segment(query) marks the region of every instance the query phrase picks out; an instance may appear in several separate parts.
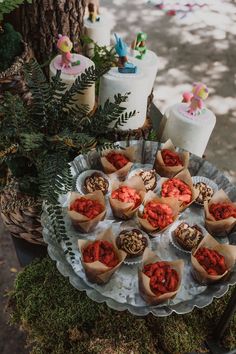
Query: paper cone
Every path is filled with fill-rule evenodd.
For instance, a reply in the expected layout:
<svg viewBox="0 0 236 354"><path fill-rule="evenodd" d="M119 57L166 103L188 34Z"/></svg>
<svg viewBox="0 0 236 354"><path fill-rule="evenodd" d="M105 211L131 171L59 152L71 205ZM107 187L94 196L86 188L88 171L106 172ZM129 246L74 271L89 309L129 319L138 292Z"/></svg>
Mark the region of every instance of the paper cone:
<svg viewBox="0 0 236 354"><path fill-rule="evenodd" d="M144 207L148 202L152 201L156 201L162 204L166 204L171 207L171 208L173 212L173 222L161 230L159 230L155 228L149 223L147 219L143 219L142 216L142 212L138 212L138 220L143 229L150 233L152 233L152 236L158 236L158 233L160 233L164 231L172 225L178 217L179 213L179 204L177 200L173 198L162 198L157 196L154 192L150 191L146 194L144 201Z"/></svg>
<svg viewBox="0 0 236 354"><path fill-rule="evenodd" d="M207 284L216 282L225 278L230 271L234 265L236 260L236 246L233 245L221 244L215 240L212 236L208 234L203 239L195 250L192 251L191 256L191 261L192 265L193 275L199 283L203 284ZM215 276L209 275L203 267L202 267L194 256L199 248L202 247L212 249L218 252L224 256L226 265L227 266L227 270L224 274Z"/></svg>
<svg viewBox="0 0 236 354"><path fill-rule="evenodd" d="M163 177L167 177L170 178L174 176L181 171L188 168L189 160L189 152L177 152L174 145L173 144L169 138L164 144L162 148L157 153L154 164L154 167L158 174ZM174 166L166 166L163 160L161 152L161 151L165 149L167 149L172 151L178 154L183 164L184 165Z"/></svg>
<svg viewBox="0 0 236 354"><path fill-rule="evenodd" d="M116 177L121 180L124 180L126 177L136 159L136 149L133 145L125 149L109 150L107 150L103 151L101 159L101 163L103 167L104 172L110 176L111 178ZM114 152L119 153L125 156L131 162L129 162L122 168L118 170L106 159L106 157L110 152Z"/></svg>
<svg viewBox="0 0 236 354"><path fill-rule="evenodd" d="M96 191L90 194L82 195L76 192L72 192L71 195L69 202L68 213L74 227L80 231L87 233L91 231L96 227L98 223L104 219L106 214L106 208L104 196L102 192L100 191ZM91 220L85 216L73 210L70 210L70 207L74 200L75 200L82 197L86 199L95 200L99 202L104 207L104 211Z"/></svg>
<svg viewBox="0 0 236 354"><path fill-rule="evenodd" d="M179 202L180 207L180 211L182 211L189 207L195 200L198 196L199 192L194 188L191 176L188 170L186 169L184 169L174 177L172 177L180 180L187 184L190 188L192 193L192 198L191 202L185 205L180 201ZM163 183L169 179L167 178L161 178L160 183L161 187Z"/></svg>
<svg viewBox="0 0 236 354"><path fill-rule="evenodd" d="M133 203L128 203L122 202L116 199L113 199L110 195L109 200L113 214L115 217L126 220L131 219L134 215L140 206L141 204L133 210ZM132 188L134 188L139 194L141 198L141 203L142 203L145 196L146 192L145 186L141 177L137 176L134 176L124 182L121 183L117 181L114 182L112 186L112 192L117 189L121 186L126 186Z"/></svg>
<svg viewBox="0 0 236 354"><path fill-rule="evenodd" d="M234 204L232 205L236 206L236 203L233 203L229 198L225 192L221 189L215 193L209 202L205 201L204 203L205 217L205 225L208 231L212 234L216 236L223 236L226 234L230 233L236 224L236 218L232 217L225 219L219 220L215 220L213 216L210 214L209 209L212 203L224 202L228 202Z"/></svg>
<svg viewBox="0 0 236 354"><path fill-rule="evenodd" d="M96 236L96 240L106 240L112 244L117 255L119 260L119 262L116 266L112 268L108 267L99 261L94 262L90 263L85 263L83 260L82 252L85 247L90 244L94 242L90 240L78 240L78 246L81 253L82 264L84 268L87 277L90 282L100 284L104 284L109 281L114 272L120 267L127 255L124 251L118 249L116 245L115 238L112 232L112 228L109 228L104 232Z"/></svg>
<svg viewBox="0 0 236 354"><path fill-rule="evenodd" d="M143 255L143 260L141 269L139 271L139 288L140 294L145 301L149 304L152 305L156 305L164 302L170 299L174 298L180 289L182 278L183 271L184 267L184 261L180 259L181 260L173 261L164 261L171 266L171 268L175 269L178 275L179 280L178 285L176 291L172 292L169 292L162 295L158 296L154 293L152 291L150 287L150 278L143 273L142 271L143 267L147 264L154 263L161 260L158 256L153 253L150 249L146 248Z"/></svg>

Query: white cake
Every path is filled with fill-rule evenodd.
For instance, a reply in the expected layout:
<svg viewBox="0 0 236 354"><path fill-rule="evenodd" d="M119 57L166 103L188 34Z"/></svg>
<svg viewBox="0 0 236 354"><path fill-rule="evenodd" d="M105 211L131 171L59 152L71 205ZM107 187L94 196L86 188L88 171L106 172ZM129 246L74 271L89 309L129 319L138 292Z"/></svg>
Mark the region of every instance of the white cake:
<svg viewBox="0 0 236 354"><path fill-rule="evenodd" d="M103 106L107 99L114 102L114 96L118 94L124 95L125 93L130 92L127 102L122 103L121 105L126 108L127 113L136 110L136 115L128 120L126 124L118 129L124 130L133 129L137 129L143 126L146 120L147 102L148 96L149 94L147 86L147 78L145 73L139 72L133 74L129 74L119 73L117 67L114 67L100 79L99 96L99 104Z"/></svg>
<svg viewBox="0 0 236 354"><path fill-rule="evenodd" d="M62 82L66 84L68 90L73 84L78 76L82 74L85 70L87 68L95 64L88 58L84 56L77 54L72 54L72 63L79 60L81 64L67 68L61 68L61 55L57 55L50 63L50 78L56 75L57 70L61 70L61 76ZM95 84L94 84L83 92L83 94L76 94L75 97L76 99L75 104L80 106L87 105L90 112L94 108L95 102Z"/></svg>
<svg viewBox="0 0 236 354"><path fill-rule="evenodd" d="M172 106L168 108L164 116L165 125L162 133L161 140L163 142L169 139L171 139L174 145L184 149L196 155L201 157L203 155L212 132L216 122L216 118L212 111L204 107L198 114L194 115L189 114L187 111L189 104L185 103L180 103Z"/></svg>
<svg viewBox="0 0 236 354"><path fill-rule="evenodd" d="M111 28L111 21L104 15L98 15L100 18L100 20L95 22L91 22L88 18L85 18L84 23L84 29L85 35L92 39L97 45L102 46L110 46ZM88 44L86 50L87 48L87 54L91 57L93 54L93 44Z"/></svg>
<svg viewBox="0 0 236 354"><path fill-rule="evenodd" d="M137 50L134 50L130 49L129 59L131 56L133 60L129 60L136 64L138 68L147 75L148 89L149 95L151 92L156 78L158 67L158 58L156 54L152 51L151 50L147 50L146 54L144 55L143 59L139 59L135 57L139 55L139 53Z"/></svg>

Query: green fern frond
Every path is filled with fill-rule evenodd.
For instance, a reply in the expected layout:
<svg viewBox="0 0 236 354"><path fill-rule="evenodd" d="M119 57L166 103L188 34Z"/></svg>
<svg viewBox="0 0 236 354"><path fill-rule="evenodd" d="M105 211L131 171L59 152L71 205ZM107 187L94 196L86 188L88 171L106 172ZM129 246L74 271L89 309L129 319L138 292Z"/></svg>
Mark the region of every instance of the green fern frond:
<svg viewBox="0 0 236 354"><path fill-rule="evenodd" d="M44 200L46 200L48 203L57 204L58 200L58 196L61 194L66 193L72 189L72 177L69 164L67 161L68 157L60 153L56 152L55 154L47 155L41 164L39 176L40 194Z"/></svg>
<svg viewBox="0 0 236 354"><path fill-rule="evenodd" d="M99 68L95 68L94 66L89 66L91 67L86 68L84 73L83 73L79 76L77 78L69 90L66 91L61 100L61 109L65 110L75 102L75 97L74 99L75 94L83 94L85 90L94 85L97 80L107 72L110 68L110 66L103 66Z"/></svg>
<svg viewBox="0 0 236 354"><path fill-rule="evenodd" d="M46 202L45 201L45 206L49 216L51 223L53 233L54 237L58 243L59 243L63 241L66 248L65 253L66 254L68 254L72 262L74 262L75 256L72 250L72 244L68 236L67 237L67 232L65 226L63 214L60 204L50 204Z"/></svg>
<svg viewBox="0 0 236 354"><path fill-rule="evenodd" d="M118 95L114 97L114 102L112 102L108 99L103 106L98 107L98 108L93 117L91 126L89 128L87 127L96 137L101 136L103 136L112 129L108 127L114 125L126 110L126 108L120 104L120 102L124 102L127 100L128 94L124 94L126 95Z"/></svg>
<svg viewBox="0 0 236 354"><path fill-rule="evenodd" d="M34 122L36 127L41 128L46 127L48 122L47 105L50 101L52 97L51 96L50 86L47 81L45 76L39 64L35 60L31 60L29 63L25 64L24 70L26 82L31 92L32 96L32 106L31 113L34 118Z"/></svg>
<svg viewBox="0 0 236 354"><path fill-rule="evenodd" d="M27 152L29 152L33 150L38 149L43 146L44 138L45 138L43 134L41 133L21 133L19 137L22 148Z"/></svg>
<svg viewBox="0 0 236 354"><path fill-rule="evenodd" d="M89 151L96 143L96 139L88 134L84 133L68 132L66 129L65 131L51 138L55 141L59 142L67 146L68 147L77 151L80 153L85 153Z"/></svg>
<svg viewBox="0 0 236 354"><path fill-rule="evenodd" d="M120 127L125 125L129 119L135 116L136 115L136 111L131 111L133 112L126 112L122 114L121 115L116 122L114 126L114 129L118 129Z"/></svg>

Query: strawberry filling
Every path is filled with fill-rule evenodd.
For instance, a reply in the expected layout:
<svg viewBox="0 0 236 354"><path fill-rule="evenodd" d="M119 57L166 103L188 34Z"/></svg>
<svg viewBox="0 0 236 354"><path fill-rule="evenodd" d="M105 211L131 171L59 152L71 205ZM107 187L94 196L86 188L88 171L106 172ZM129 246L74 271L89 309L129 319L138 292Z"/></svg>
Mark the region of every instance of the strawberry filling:
<svg viewBox="0 0 236 354"><path fill-rule="evenodd" d="M105 240L96 240L83 249L82 253L83 255L83 259L85 263L91 263L97 261L99 261L107 266L111 268L115 267L119 262L119 260L112 244L112 243L109 242Z"/></svg>
<svg viewBox="0 0 236 354"><path fill-rule="evenodd" d="M197 251L194 256L202 267L204 268L209 275L220 275L224 274L227 269L227 266L226 266L224 257L216 251L212 249L202 247L197 250Z"/></svg>
<svg viewBox="0 0 236 354"><path fill-rule="evenodd" d="M236 218L236 207L231 203L225 202L221 202L223 203L212 203L210 206L209 210L212 216L217 220L228 219L226 218L232 217Z"/></svg>
<svg viewBox="0 0 236 354"><path fill-rule="evenodd" d="M187 184L180 180L176 178L172 178L163 183L162 188L162 192L161 190L162 197L173 197L177 199L183 203L185 205L190 203L192 198L192 193L190 188Z"/></svg>
<svg viewBox="0 0 236 354"><path fill-rule="evenodd" d="M153 293L154 293L158 296L159 296L166 293L176 291L178 284L179 278L177 273L175 269L171 268L171 267L167 262L163 262L162 261L154 263L145 265L143 269L143 273L150 278L150 287Z"/></svg>
<svg viewBox="0 0 236 354"><path fill-rule="evenodd" d="M123 154L114 152L111 152L106 155L106 159L118 170L122 168L129 162L130 162Z"/></svg>
<svg viewBox="0 0 236 354"><path fill-rule="evenodd" d="M77 198L70 206L70 210L76 211L77 212L89 218L90 219L92 219L99 215L100 213L104 211L104 206L97 201L96 200L92 200L81 197L82 198Z"/></svg>
<svg viewBox="0 0 236 354"><path fill-rule="evenodd" d="M167 204L163 204L156 201L149 201L145 206L142 218L147 220L153 227L159 230L163 229L174 221L174 218L172 209Z"/></svg>
<svg viewBox="0 0 236 354"><path fill-rule="evenodd" d="M163 149L161 152L162 158L164 162L165 165L168 166L172 167L173 166L183 166L183 163L178 154L168 149Z"/></svg>
<svg viewBox="0 0 236 354"><path fill-rule="evenodd" d="M126 186L122 186L117 189L113 191L111 195L112 199L116 199L122 202L129 203L133 203L134 205L132 209L134 209L138 207L141 203L141 198L137 191L133 188L131 188Z"/></svg>

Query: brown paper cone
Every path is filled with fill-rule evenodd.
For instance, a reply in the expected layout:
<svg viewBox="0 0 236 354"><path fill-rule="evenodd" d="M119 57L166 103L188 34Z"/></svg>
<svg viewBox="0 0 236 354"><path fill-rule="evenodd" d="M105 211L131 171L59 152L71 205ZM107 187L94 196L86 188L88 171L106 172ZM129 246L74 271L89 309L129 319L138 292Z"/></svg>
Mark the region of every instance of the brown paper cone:
<svg viewBox="0 0 236 354"><path fill-rule="evenodd" d="M233 203L229 198L225 192L221 189L215 193L209 202L205 201L204 203L205 217L205 225L208 231L212 234L216 236L220 236L219 235L223 236L226 234L230 233L236 224L236 218L232 217L226 219L220 220L215 220L213 216L210 214L209 210L210 206L212 203L225 202L229 202L236 206L236 203Z"/></svg>
<svg viewBox="0 0 236 354"><path fill-rule="evenodd" d="M126 220L131 219L136 212L140 206L141 204L133 210L133 203L125 203L113 198L112 199L110 195L109 200L113 214L115 217ZM121 183L117 181L114 182L112 186L112 192L117 189L121 186L126 186L132 188L134 188L139 194L141 198L141 203L142 203L145 196L146 192L145 186L141 177L137 176L134 176L124 182Z"/></svg>
<svg viewBox="0 0 236 354"><path fill-rule="evenodd" d="M68 214L71 220L74 227L80 231L87 233L91 231L96 227L98 223L104 219L106 214L106 208L104 196L102 192L100 191L96 191L90 194L82 195L76 192L72 192L70 198L68 210ZM95 200L102 204L104 207L104 211L91 220L85 216L75 211L70 211L70 206L73 202L75 199L82 197L86 199Z"/></svg>
<svg viewBox="0 0 236 354"><path fill-rule="evenodd" d="M140 294L145 301L149 304L152 305L156 305L160 303L162 303L172 298L174 298L180 289L182 278L183 271L184 267L184 261L182 260L178 260L176 261L165 261L174 269L175 269L178 275L179 279L178 285L176 291L172 292L165 293L165 294L158 296L154 293L152 291L150 287L150 278L143 273L142 270L139 270L139 288ZM142 269L147 264L154 263L161 260L158 256L153 253L150 249L146 248L143 255Z"/></svg>
<svg viewBox="0 0 236 354"><path fill-rule="evenodd" d="M199 283L206 284L213 283L223 279L230 271L234 265L236 260L236 246L233 245L221 244L215 240L212 236L208 234L203 239L195 250L192 251L191 257L191 261L193 270L193 274L196 279ZM203 247L215 250L224 256L225 260L228 270L224 274L215 276L209 275L203 267L202 267L194 256L200 247Z"/></svg>
<svg viewBox="0 0 236 354"><path fill-rule="evenodd" d="M177 200L173 198L162 198L157 196L154 192L150 191L146 194L144 201L144 207L148 202L152 201L156 201L162 204L166 204L171 207L171 208L173 212L173 222L178 218L179 212L179 204ZM147 220L142 218L142 214L141 211L138 215L138 220L143 229L150 233L157 233L157 235L153 234L152 236L158 236L158 233L165 231L166 229L170 227L173 223L169 224L164 229L160 230L157 229L152 226Z"/></svg>
<svg viewBox="0 0 236 354"><path fill-rule="evenodd" d="M136 150L135 146L131 146L123 150L119 149L115 150L106 150L102 153L101 162L103 169L106 174L110 175L111 178L116 177L121 180L124 180L126 177L136 159ZM122 168L118 170L106 159L106 155L111 152L114 152L123 154L130 162L129 162Z"/></svg>
<svg viewBox="0 0 236 354"><path fill-rule="evenodd" d="M192 193L192 198L191 202L186 205L183 205L181 201L179 201L180 209L180 211L182 211L189 207L195 200L198 197L199 191L198 191L194 188L191 176L188 170L186 169L184 169L173 178L175 178L180 180L187 184L190 188ZM167 178L161 178L160 183L161 187L163 183L169 179Z"/></svg>
<svg viewBox="0 0 236 354"><path fill-rule="evenodd" d="M164 144L162 148L157 153L154 164L154 167L158 174L163 177L167 177L169 178L173 177L178 173L184 169L188 169L189 159L189 152L177 152L174 145L173 144L169 138ZM163 160L161 152L163 149L167 149L172 151L178 154L183 164L184 165L174 166L166 166Z"/></svg>
<svg viewBox="0 0 236 354"><path fill-rule="evenodd" d="M112 232L112 228L109 228L104 232L98 235L97 234L96 240L105 240L109 242L113 245L115 251L119 259L119 263L113 268L112 269L108 267L99 261L98 261L91 263L85 263L82 258L82 264L84 268L86 275L86 276L90 282L100 284L104 284L109 281L109 280L115 271L120 267L127 255L124 251L118 249ZM95 241L87 240L78 240L78 246L81 253L81 258L82 256L82 252L85 247L89 244L94 242Z"/></svg>

